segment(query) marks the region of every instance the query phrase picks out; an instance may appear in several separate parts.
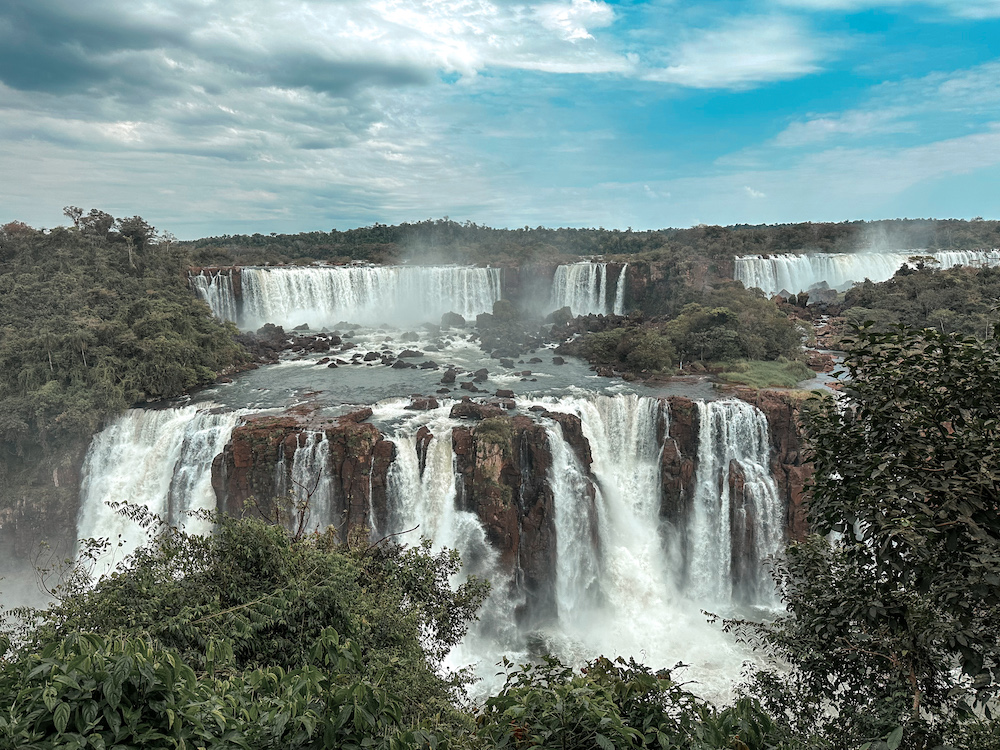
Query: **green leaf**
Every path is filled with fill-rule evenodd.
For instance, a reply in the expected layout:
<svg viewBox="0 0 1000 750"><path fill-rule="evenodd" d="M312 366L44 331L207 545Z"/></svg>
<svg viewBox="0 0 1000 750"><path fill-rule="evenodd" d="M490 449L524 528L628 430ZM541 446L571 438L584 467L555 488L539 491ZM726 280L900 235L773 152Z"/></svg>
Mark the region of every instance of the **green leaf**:
<svg viewBox="0 0 1000 750"><path fill-rule="evenodd" d="M888 750L898 750L902 740L903 734L903 727L899 726L890 733L887 738L886 743L888 747Z"/></svg>
<svg viewBox="0 0 1000 750"><path fill-rule="evenodd" d="M53 717L53 723L57 732L61 734L65 731L69 720L71 711L69 705L64 702L60 702L55 709Z"/></svg>

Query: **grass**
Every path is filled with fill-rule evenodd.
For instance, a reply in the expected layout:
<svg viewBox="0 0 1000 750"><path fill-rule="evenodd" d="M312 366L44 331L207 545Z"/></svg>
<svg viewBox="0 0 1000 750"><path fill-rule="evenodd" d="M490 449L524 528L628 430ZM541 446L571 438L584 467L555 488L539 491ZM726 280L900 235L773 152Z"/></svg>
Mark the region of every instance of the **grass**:
<svg viewBox="0 0 1000 750"><path fill-rule="evenodd" d="M799 360L780 359L773 361L742 360L726 364L718 376L722 380L729 383L742 384L756 388L778 387L793 388L800 382L815 377L815 373Z"/></svg>

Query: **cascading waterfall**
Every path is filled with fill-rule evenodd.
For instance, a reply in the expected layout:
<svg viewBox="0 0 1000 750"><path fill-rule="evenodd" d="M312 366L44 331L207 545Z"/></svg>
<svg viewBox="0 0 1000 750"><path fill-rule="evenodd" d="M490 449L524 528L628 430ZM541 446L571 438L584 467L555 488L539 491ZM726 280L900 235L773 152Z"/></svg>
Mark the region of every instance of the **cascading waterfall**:
<svg viewBox="0 0 1000 750"><path fill-rule="evenodd" d="M550 309L555 310L568 306L574 315L607 314L607 263L582 262L557 266L552 285L550 303Z"/></svg>
<svg viewBox="0 0 1000 750"><path fill-rule="evenodd" d="M210 527L205 520L190 516L191 511L216 509L216 500L211 484L211 464L228 441L239 417L239 412L219 412L187 405L181 408L151 410L135 409L126 413L94 438L84 461L80 508L77 525L79 539L108 538L112 547L100 561L96 575L106 572L133 550L145 539L145 531L134 522L116 512L113 506L123 504L136 505L189 532L203 533Z"/></svg>
<svg viewBox="0 0 1000 750"><path fill-rule="evenodd" d="M565 660L579 661L598 654L632 656L650 665L672 665L680 660L698 669L700 693L720 699L730 690L729 676L738 673L745 655L719 630L709 625L700 613L701 602L688 596L660 525L662 436L668 429L668 415L660 400L623 394L615 397L565 398L544 402L550 410L579 415L593 454L592 475L595 482L596 529L588 521L587 477L557 427L547 429L553 460L548 480L553 491L557 542L557 591L558 624L545 646Z"/></svg>
<svg viewBox="0 0 1000 750"><path fill-rule="evenodd" d="M612 312L616 315L625 315L625 295L627 262L622 267L617 280L614 304Z"/></svg>
<svg viewBox="0 0 1000 750"><path fill-rule="evenodd" d="M552 460L547 479L556 501L554 509L554 522L556 534L556 609L560 622L571 623L576 613L594 608L599 603L600 574L593 544L596 531L595 509L589 494L589 481L572 449L563 438L559 426L548 423L546 430Z"/></svg>
<svg viewBox="0 0 1000 750"><path fill-rule="evenodd" d="M306 514L301 518L301 530L305 532L318 531L331 524L340 529L342 525L341 519L334 518L334 485L331 473L329 441L325 431L305 431L300 434L289 472L286 458L278 463L278 480L275 484L277 495L292 498L293 508L286 525L293 531L300 530L299 512Z"/></svg>
<svg viewBox="0 0 1000 750"><path fill-rule="evenodd" d="M191 286L195 291L209 306L218 318L231 321L235 323L239 322L239 310L233 284L232 271L222 271L214 273L203 272L190 278Z"/></svg>
<svg viewBox="0 0 1000 750"><path fill-rule="evenodd" d="M477 514L456 507L457 489L451 433L456 422L445 416L450 406L429 413L430 421L425 423L433 435L426 447L423 472L420 467L417 432L418 426L411 423L390 438L396 447L396 456L390 467L387 479L390 513L390 534L417 529L399 538L405 543L415 543L418 538L430 538L434 551L448 547L460 551L463 565L461 576L475 575L491 581L491 592L477 622L473 623L465 639L447 656L446 667L457 668L473 665L486 681L481 687L493 688L494 665L504 656L523 649L515 618L515 609L521 604L509 573L500 566L498 553L487 540L486 533Z"/></svg>
<svg viewBox="0 0 1000 750"><path fill-rule="evenodd" d="M842 289L866 279L876 282L888 280L912 256L932 255L943 269L959 265L976 266L1000 266L1000 251L941 251L930 253L924 250L906 250L892 252L826 253L736 257L733 277L743 282L747 288L757 287L770 296L783 291L798 293L824 282L833 288Z"/></svg>
<svg viewBox="0 0 1000 750"><path fill-rule="evenodd" d="M699 417L699 454L692 515L689 520L688 549L688 588L692 594L712 603L740 600L748 603L774 604L774 591L768 575L760 566L766 557L778 551L783 541L784 512L770 468L770 449L768 427L764 413L740 399L698 403ZM735 471L742 479L743 495L733 496L730 485ZM742 579L734 584L734 561Z"/></svg>
<svg viewBox="0 0 1000 750"><path fill-rule="evenodd" d="M494 302L501 298L501 274L498 268L392 266L339 266L322 267L243 268L242 273L242 303L238 324L245 329L255 329L267 322L292 328L304 323L313 328L332 326L339 322L413 324L423 321L436 321L445 312L455 312L469 318L492 310ZM219 316L222 310L212 307Z"/></svg>

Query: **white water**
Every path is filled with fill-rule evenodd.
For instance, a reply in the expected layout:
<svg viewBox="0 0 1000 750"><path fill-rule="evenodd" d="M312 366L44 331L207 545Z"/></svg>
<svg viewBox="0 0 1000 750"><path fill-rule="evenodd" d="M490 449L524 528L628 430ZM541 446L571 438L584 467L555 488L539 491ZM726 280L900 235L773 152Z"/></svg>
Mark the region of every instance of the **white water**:
<svg viewBox="0 0 1000 750"><path fill-rule="evenodd" d="M103 574L140 545L146 539L146 532L134 522L116 512L113 505L126 503L138 506L190 532L201 533L209 530L206 521L188 515L191 511L216 509L216 500L211 484L211 464L228 441L239 417L239 412L218 413L190 406L181 408L150 410L135 409L127 412L94 438L84 461L80 508L77 525L79 539L107 538L112 546L99 562L95 575Z"/></svg>
<svg viewBox="0 0 1000 750"><path fill-rule="evenodd" d="M190 278L190 282L194 290L209 306L218 318L235 322L239 321L239 310L232 281L232 271L227 271L211 274L204 272Z"/></svg>
<svg viewBox="0 0 1000 750"><path fill-rule="evenodd" d="M621 268L616 285L616 290L614 304L612 312L616 315L625 315L625 298L626 272L628 265L626 262Z"/></svg>
<svg viewBox="0 0 1000 750"><path fill-rule="evenodd" d="M277 496L291 499L291 512L286 524L292 532L309 532L321 530L332 524L340 531L342 519L334 517L334 486L331 467L329 442L325 431L303 431L298 438L298 444L292 458L290 471L285 457L278 465L275 487Z"/></svg>
<svg viewBox="0 0 1000 750"><path fill-rule="evenodd" d="M495 664L505 655L519 661L546 650L576 665L599 654L631 656L653 667L689 663L695 691L715 700L725 700L747 654L701 614L702 607L727 612L740 603L771 605L773 593L762 570L738 571L742 585L734 590L734 542L750 522L753 550L737 555L736 564L747 558L753 567L781 545L785 514L769 471L768 430L763 414L741 400L698 404L701 429L693 512L682 540L667 535L661 523L661 439L669 427L664 401L632 395L586 395L518 402L521 412L534 403L579 417L594 460L586 471L555 422L545 422L552 462L547 479L552 491L556 549L553 620L528 633L519 627L516 614L526 601L516 584L517 571L504 569L477 515L461 508L451 431L458 422L447 417L451 403L429 412L409 412L402 401L378 405L374 419L398 425L386 436L396 445L396 457L388 473L388 534L417 529L398 538L409 545L430 538L433 549L456 548L463 558L462 576L473 574L492 581L491 596L463 643L448 656L449 668L471 665L483 679L474 692L479 697L498 687ZM183 510L216 507L210 484L212 459L223 449L239 416L186 408L132 411L95 438L87 457L79 524L80 536L120 536L127 544L103 564L104 571L142 540L143 532L108 508L103 500L135 502L169 519L183 521ZM312 495L309 529L338 523L327 439L324 432L303 432L291 463L277 465L278 486ZM728 475L734 461L747 477L744 497L729 497ZM416 432L424 424L432 431L422 472L418 457Z"/></svg>
<svg viewBox="0 0 1000 750"><path fill-rule="evenodd" d="M436 322L443 313L451 311L469 318L492 310L493 303L501 298L501 272L496 268L393 266L333 266L315 267L242 268L242 297L236 322L244 329L255 329L268 322L290 328L305 324L315 329L333 326L342 321L360 323L413 325L428 321ZM217 276L212 279L220 288L214 292L201 275L192 278L196 288L220 318L230 315L228 304L233 295L229 276ZM229 282L228 292L222 289Z"/></svg>
<svg viewBox="0 0 1000 750"><path fill-rule="evenodd" d="M549 306L553 311L568 306L574 315L607 314L607 263L583 262L558 266L553 279Z"/></svg>
<svg viewBox="0 0 1000 750"><path fill-rule="evenodd" d="M447 417L450 405L419 416L389 438L396 444L396 457L389 469L387 480L390 533L397 533L417 529L398 538L404 543L415 544L422 538L431 540L434 552L446 548L459 550L464 568L453 583L457 584L471 574L491 581L491 591L477 621L472 624L466 638L449 654L445 666L450 669L472 666L482 681L474 692L482 696L497 689L495 665L504 657L523 652L522 640L515 621L515 610L522 602L514 589L511 572L503 570L499 563L499 554L488 542L485 530L476 514L456 507L457 489L452 442L452 429L458 422ZM424 470L420 471L416 433L423 423L431 430L433 437L427 446Z"/></svg>
<svg viewBox="0 0 1000 750"><path fill-rule="evenodd" d="M770 468L770 451L768 427L764 414L751 405L738 399L712 402L699 402L699 450L693 513L689 521L689 591L703 601L722 604L738 599L745 599L754 604L774 605L774 591L767 573L760 564L768 556L779 550L783 542L784 512ZM757 565L745 573L745 584L742 591L734 590L733 574L734 558L743 546L737 540L742 539L748 524L753 531L752 548L746 556ZM731 467L735 462L746 476L743 497L731 497L729 482Z"/></svg>
<svg viewBox="0 0 1000 750"><path fill-rule="evenodd" d="M932 255L943 269L958 265L981 266L1000 266L1000 251L942 251L930 253L924 250L902 250L891 252L866 252L831 254L825 253L738 257L735 261L734 277L746 286L759 288L769 296L784 291L792 293L807 291L814 286L825 281L830 287L842 290L866 279L876 282L888 280L911 256Z"/></svg>

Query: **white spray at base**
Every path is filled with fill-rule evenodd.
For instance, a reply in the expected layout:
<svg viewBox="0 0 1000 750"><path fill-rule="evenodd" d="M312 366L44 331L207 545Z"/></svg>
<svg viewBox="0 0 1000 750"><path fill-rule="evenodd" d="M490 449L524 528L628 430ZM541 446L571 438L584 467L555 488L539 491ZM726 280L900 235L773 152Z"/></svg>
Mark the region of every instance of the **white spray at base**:
<svg viewBox="0 0 1000 750"><path fill-rule="evenodd" d="M132 504L145 509L166 521L194 533L205 533L210 526L203 520L188 515L192 511L216 509L216 500L211 483L211 463L229 440L241 412L220 412L190 406L179 408L150 410L136 409L128 411L93 439L84 461L77 526L79 539L107 538L112 546L99 562L95 576L106 572L145 541L146 533L135 522L117 512L114 505Z"/></svg>
<svg viewBox="0 0 1000 750"><path fill-rule="evenodd" d="M471 575L490 580L491 588L489 597L465 638L446 658L445 668L456 669L471 666L482 679L473 693L482 697L499 687L495 680L496 664L505 656L512 656L522 649L521 637L516 624L515 611L522 602L515 592L511 574L500 566L498 552L488 542L485 530L476 514L457 507L457 489L451 429L459 422L446 417L450 406L445 406L417 419L389 438L396 445L396 456L387 475L390 533L411 532L400 537L404 543L415 544L418 539L430 539L435 552L445 548L459 550L463 566L455 585ZM421 425L426 425L433 435L426 447L423 472L420 465L417 432Z"/></svg>

